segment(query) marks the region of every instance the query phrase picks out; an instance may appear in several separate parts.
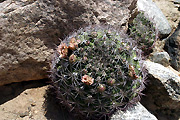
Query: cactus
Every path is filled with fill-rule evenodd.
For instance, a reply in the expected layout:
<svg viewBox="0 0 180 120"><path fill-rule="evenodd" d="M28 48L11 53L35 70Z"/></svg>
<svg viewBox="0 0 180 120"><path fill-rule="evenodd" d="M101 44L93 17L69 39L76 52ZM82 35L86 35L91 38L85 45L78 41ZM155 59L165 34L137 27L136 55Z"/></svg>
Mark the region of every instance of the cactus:
<svg viewBox="0 0 180 120"><path fill-rule="evenodd" d="M124 110L139 101L141 93L144 88L145 73L140 66L141 64L141 59L140 50L136 49L135 45L134 45L132 40L127 37L123 32L118 32L112 28L103 26L93 26L81 29L68 37L60 43L55 52L55 55L52 66L52 72L50 76L52 80L52 86L56 91L57 99L80 119L85 119L89 120L96 119L100 119L104 117L108 117L117 110Z"/></svg>
<svg viewBox="0 0 180 120"><path fill-rule="evenodd" d="M144 55L149 55L152 51L153 46L156 40L157 40L158 34L158 30L156 30L155 26L150 20L146 18L144 13L143 12L139 12L139 13L134 19L132 24L131 24L129 28L130 28L130 37L131 37L137 41L138 47L140 49L142 49Z"/></svg>

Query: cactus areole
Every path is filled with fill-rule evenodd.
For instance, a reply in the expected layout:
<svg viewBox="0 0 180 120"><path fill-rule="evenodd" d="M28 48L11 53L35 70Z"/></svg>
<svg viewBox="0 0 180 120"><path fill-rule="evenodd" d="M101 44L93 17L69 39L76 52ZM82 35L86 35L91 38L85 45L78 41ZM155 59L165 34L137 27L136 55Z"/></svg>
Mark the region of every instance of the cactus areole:
<svg viewBox="0 0 180 120"><path fill-rule="evenodd" d="M52 72L50 76L52 82L52 86L56 91L57 98L62 104L66 106L69 110L80 118L90 120L95 119L99 119L105 116L109 116L117 110L126 110L129 106L134 104L138 102L140 98L141 93L144 88L144 73L141 67L141 63L140 50L136 49L133 40L127 37L124 33L109 27L103 26L91 26L84 29L81 29L68 37L60 43L55 51L55 56L53 60L52 67Z"/></svg>

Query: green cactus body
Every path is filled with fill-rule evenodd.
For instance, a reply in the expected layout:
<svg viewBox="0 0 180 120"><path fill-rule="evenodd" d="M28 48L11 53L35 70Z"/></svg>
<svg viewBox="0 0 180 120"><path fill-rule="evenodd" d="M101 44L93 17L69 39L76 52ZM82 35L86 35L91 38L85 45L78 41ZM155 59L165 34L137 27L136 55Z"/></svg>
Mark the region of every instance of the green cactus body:
<svg viewBox="0 0 180 120"><path fill-rule="evenodd" d="M67 38L59 45L53 62L51 78L53 83L52 85L57 92L57 97L61 103L67 107L73 112L86 119L99 119L104 116L108 116L117 110L125 110L128 106L133 104L139 101L139 97L141 92L144 88L144 79L143 72L140 66L140 56L132 41L128 38L121 32L117 32L111 28L105 27L95 26L93 27L89 27L80 30L76 33ZM73 49L73 43L75 47Z"/></svg>
<svg viewBox="0 0 180 120"><path fill-rule="evenodd" d="M139 14L135 17L137 18L134 18L133 22L130 26L130 37L131 37L136 40L138 44L138 48L143 50L144 55L147 55L152 52L152 47L157 39L158 33L158 32L155 27L155 26L151 21L146 18L143 12L139 12Z"/></svg>

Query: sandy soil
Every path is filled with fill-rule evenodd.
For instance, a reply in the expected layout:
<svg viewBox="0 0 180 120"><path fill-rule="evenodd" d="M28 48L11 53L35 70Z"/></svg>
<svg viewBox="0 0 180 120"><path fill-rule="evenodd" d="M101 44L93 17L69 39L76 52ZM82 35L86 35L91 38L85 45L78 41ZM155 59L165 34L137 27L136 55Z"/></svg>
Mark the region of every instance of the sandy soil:
<svg viewBox="0 0 180 120"><path fill-rule="evenodd" d="M64 110L59 106L57 104L54 97L50 94L46 94L47 92L46 91L48 87L49 86L45 83L48 81L44 80L40 80L42 81L33 81L17 83L13 83L13 84L0 87L0 120L74 120L72 116L65 110ZM46 100L45 98L46 95Z"/></svg>

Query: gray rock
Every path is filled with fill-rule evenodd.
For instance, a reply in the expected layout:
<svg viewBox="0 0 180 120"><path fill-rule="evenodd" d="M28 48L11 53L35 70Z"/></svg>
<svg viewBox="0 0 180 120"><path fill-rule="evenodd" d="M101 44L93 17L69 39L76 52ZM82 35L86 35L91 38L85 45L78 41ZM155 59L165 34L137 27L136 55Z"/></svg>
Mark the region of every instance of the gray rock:
<svg viewBox="0 0 180 120"><path fill-rule="evenodd" d="M170 62L169 64L170 57L168 53L166 52L155 52L151 54L150 57L151 61L153 61L153 62L161 64L166 67L169 66Z"/></svg>
<svg viewBox="0 0 180 120"><path fill-rule="evenodd" d="M160 37L165 37L170 34L171 30L171 28L166 18L162 12L156 5L152 0L138 0L137 2L137 6L139 11L143 11L145 13L146 17L150 19L156 26L159 31L160 35Z"/></svg>
<svg viewBox="0 0 180 120"><path fill-rule="evenodd" d="M116 112L116 114L111 117L111 120L157 120L157 118L146 109L142 104L138 103L137 104L137 105L133 107L135 108L131 108L126 111L122 112L124 111L120 111Z"/></svg>
<svg viewBox="0 0 180 120"><path fill-rule="evenodd" d="M174 0L174 3L179 4L180 4L180 0Z"/></svg>
<svg viewBox="0 0 180 120"><path fill-rule="evenodd" d="M149 61L145 61L144 65L147 70L148 70L149 76L147 81L148 81L146 89L144 92L145 96L143 97L141 102L145 107L156 115L158 119L163 120L169 120L173 119L173 120L177 119L178 120L180 117L180 73L174 70L173 68L169 67L164 67L163 65Z"/></svg>
<svg viewBox="0 0 180 120"><path fill-rule="evenodd" d="M178 74L177 74L174 69L174 72L173 70L163 66L160 64L149 61L145 61L144 66L145 64L145 68L149 71L147 72L152 75L161 82L162 82L162 83L168 92L169 94L172 98L173 99L180 101L180 77L180 73Z"/></svg>
<svg viewBox="0 0 180 120"><path fill-rule="evenodd" d="M0 2L0 85L8 84L14 82L26 81L33 80L43 79L48 77L47 71L49 71L53 50L60 42L59 38L62 39L71 32L86 26L90 24L94 24L105 23L110 25L119 26L126 23L130 15L128 8L131 4L132 0L123 2L117 1L101 1L87 0L85 1L79 0L74 1L72 0L17 0L19 1L13 0L6 0Z"/></svg>
<svg viewBox="0 0 180 120"><path fill-rule="evenodd" d="M177 28L173 34L168 38L166 40L164 48L168 53L170 56L171 60L170 62L172 67L177 70L180 71L180 21L179 24Z"/></svg>

